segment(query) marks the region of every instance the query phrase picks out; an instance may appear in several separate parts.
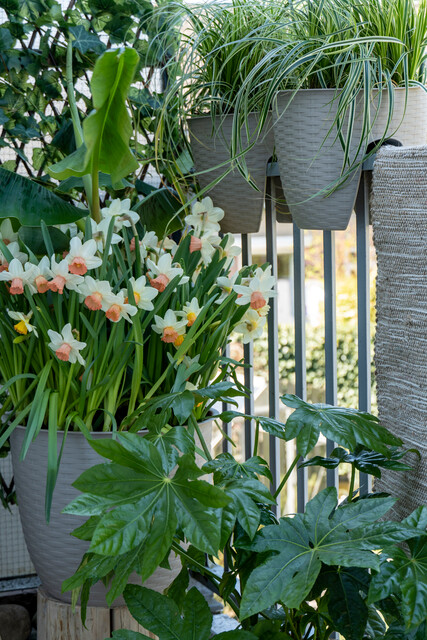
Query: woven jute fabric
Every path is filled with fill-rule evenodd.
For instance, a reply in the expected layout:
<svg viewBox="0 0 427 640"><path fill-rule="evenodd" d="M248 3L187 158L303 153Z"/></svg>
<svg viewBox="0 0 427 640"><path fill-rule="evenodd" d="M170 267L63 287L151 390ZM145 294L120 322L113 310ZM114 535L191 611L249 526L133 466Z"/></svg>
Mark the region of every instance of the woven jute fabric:
<svg viewBox="0 0 427 640"><path fill-rule="evenodd" d="M419 506L427 503L427 146L397 148L392 146L381 148L374 166L371 205L374 236L378 265L377 285L377 326L375 344L375 358L379 417L382 423L403 440L406 447L419 449L422 459L410 453L405 460L413 466L412 470L404 473L384 470L381 479L375 483L375 491L385 491L399 498L391 517L400 519Z"/></svg>

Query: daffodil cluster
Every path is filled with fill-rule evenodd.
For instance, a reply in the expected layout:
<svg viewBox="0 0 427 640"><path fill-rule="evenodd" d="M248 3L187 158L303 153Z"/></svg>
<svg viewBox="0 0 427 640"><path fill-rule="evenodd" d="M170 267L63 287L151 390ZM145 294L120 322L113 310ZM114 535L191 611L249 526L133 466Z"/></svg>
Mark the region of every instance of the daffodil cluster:
<svg viewBox="0 0 427 640"><path fill-rule="evenodd" d="M10 221L4 221L0 227L0 292L1 318L0 372L4 381L18 377L8 390L15 406L26 391L45 371L43 391L61 394L58 426L84 418L88 427L106 429L130 415L148 397L171 392L178 370L187 370L186 383L190 389L208 385L220 372L221 355L234 330L242 335L245 343L262 334L275 282L270 268L247 267L237 270L235 260L240 251L230 233L221 238L219 222L224 214L208 197L195 203L185 219L186 227L179 242L144 229L137 213L131 210L129 200L115 200L101 210L102 220L97 224L91 219L63 227L69 238L68 250L57 253L49 238L45 236L46 254L37 258L20 240Z"/></svg>

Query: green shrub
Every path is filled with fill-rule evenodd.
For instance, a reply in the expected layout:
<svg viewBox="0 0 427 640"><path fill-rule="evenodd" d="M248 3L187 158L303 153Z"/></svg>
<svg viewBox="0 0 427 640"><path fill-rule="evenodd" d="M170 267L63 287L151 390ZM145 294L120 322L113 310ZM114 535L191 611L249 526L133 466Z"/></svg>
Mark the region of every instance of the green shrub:
<svg viewBox="0 0 427 640"><path fill-rule="evenodd" d="M337 327L337 400L339 406L358 407L358 357L357 328L347 325ZM323 401L325 386L325 365L324 336L323 327L308 326L306 336L306 354L308 395L314 402ZM280 389L283 393L291 391L295 383L295 350L293 326L279 326L279 371ZM268 359L267 336L265 335L254 343L254 370L259 375L267 375ZM372 409L376 410L376 402L373 363L371 368L372 382ZM370 346L373 353L373 339Z"/></svg>

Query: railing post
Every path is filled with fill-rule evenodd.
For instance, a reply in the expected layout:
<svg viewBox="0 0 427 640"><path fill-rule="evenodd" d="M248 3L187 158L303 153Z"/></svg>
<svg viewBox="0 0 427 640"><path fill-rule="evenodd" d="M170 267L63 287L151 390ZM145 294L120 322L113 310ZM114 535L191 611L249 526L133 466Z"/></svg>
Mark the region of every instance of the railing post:
<svg viewBox="0 0 427 640"><path fill-rule="evenodd" d="M336 405L337 401L337 352L336 329L336 280L335 257L335 231L323 231L323 237L324 259L324 295L325 317L325 384L326 388L325 399L326 403L332 405ZM327 485L338 487L339 476L338 475L338 469L327 469ZM335 447L335 443L331 440L327 440L326 445L326 455L328 456Z"/></svg>
<svg viewBox="0 0 427 640"><path fill-rule="evenodd" d="M358 345L358 379L359 409L365 411L371 411L371 347L370 324L370 269L369 250L370 246L369 237L369 176L366 170L363 172L356 203L357 270ZM368 474L360 473L360 494L366 494L372 490L371 478Z"/></svg>
<svg viewBox="0 0 427 640"><path fill-rule="evenodd" d="M276 297L270 300L270 311L268 315L268 361L269 383L269 413L270 417L279 418L279 366L278 355L279 351L278 336L278 302ZM277 229L275 211L272 201L272 178L267 176L265 205L266 213L266 252L267 262L272 265L272 273L277 279ZM272 490L274 492L280 482L280 452L279 445L275 437L270 435L269 439L270 455L270 469L273 477ZM278 506L276 511L280 511L280 506Z"/></svg>

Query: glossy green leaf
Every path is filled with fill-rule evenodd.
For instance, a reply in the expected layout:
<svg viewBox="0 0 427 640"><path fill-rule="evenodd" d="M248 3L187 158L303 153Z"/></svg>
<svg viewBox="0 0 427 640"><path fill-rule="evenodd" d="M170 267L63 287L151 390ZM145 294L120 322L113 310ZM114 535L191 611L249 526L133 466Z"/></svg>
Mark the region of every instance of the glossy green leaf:
<svg viewBox="0 0 427 640"><path fill-rule="evenodd" d="M183 605L183 617L181 617L179 609L174 600L149 589L133 585L127 585L124 594L125 600L131 614L140 625L159 636L159 640L209 640L212 621L212 615L205 600L198 590L194 586L186 595Z"/></svg>
<svg viewBox="0 0 427 640"><path fill-rule="evenodd" d="M171 477L169 468L155 446L145 438L132 434L120 434L117 441L106 439L91 441L93 448L101 455L110 459L111 463L98 465L83 473L73 486L86 492L67 507L66 512L77 514L93 510L99 513L100 504L93 500L93 496L102 498L102 516L92 538L91 551L102 555L117 556L136 548L143 542L148 565L152 573L170 547L178 524L189 541L205 552L214 554L218 552L220 536L220 523L214 511L228 504L229 499L223 491L204 481L192 478L203 473L195 466L190 453L181 457L175 474Z"/></svg>
<svg viewBox="0 0 427 640"><path fill-rule="evenodd" d="M141 640L142 638L146 638L150 637L138 632L129 630L122 629L120 630L113 631L112 638L115 640Z"/></svg>
<svg viewBox="0 0 427 640"><path fill-rule="evenodd" d="M322 586L328 589L328 613L332 620L336 630L348 640L363 640L369 614L365 599L362 595L363 591L367 592L369 581L369 575L366 571L356 568L340 568L330 567L323 574Z"/></svg>
<svg viewBox="0 0 427 640"><path fill-rule="evenodd" d="M388 511L394 502L393 498L380 498L355 502L338 507L336 488L327 488L307 504L306 514L297 514L292 518L281 518L278 525L266 526L258 532L252 544L244 547L257 552L269 552L274 554L252 572L244 590L241 607L241 617L244 619L280 601L289 607L299 607L314 585L322 564L379 569L379 557L371 550L382 548L386 543L394 542L399 535L402 541L408 533L408 528L398 523L388 523L386 529L382 523L375 529L375 522Z"/></svg>
<svg viewBox="0 0 427 640"><path fill-rule="evenodd" d="M183 228L183 222L184 212L178 213L182 208L182 204L177 195L167 188L161 188L152 191L144 198L141 201L134 209L140 216L140 220L145 229L149 231L154 231L158 237L164 237L165 233L170 234Z"/></svg>
<svg viewBox="0 0 427 640"><path fill-rule="evenodd" d="M60 181L73 176L79 177L91 173L94 169L111 175L113 184L138 169L138 163L129 148L129 142L132 130L130 118L126 106L127 95L139 57L135 50L127 48L123 52L118 49L107 51L97 60L91 82L94 110L83 122L83 130L84 144L72 154L49 168L49 173Z"/></svg>
<svg viewBox="0 0 427 640"><path fill-rule="evenodd" d="M402 601L402 614L407 630L417 626L427 619L427 535L411 540L409 545L410 549L409 555L404 549L396 547L389 552L389 558L385 557L377 573L373 575L370 587L368 601L374 603L393 594L400 594Z"/></svg>
<svg viewBox="0 0 427 640"><path fill-rule="evenodd" d="M88 215L88 210L78 208L63 200L45 187L29 179L0 167L0 218L16 218L23 226L39 226L42 220L49 226L74 222Z"/></svg>
<svg viewBox="0 0 427 640"><path fill-rule="evenodd" d="M325 468L336 468L342 463L352 464L360 471L381 478L381 468L392 469L390 470L400 471L411 470L410 466L399 461L408 453L409 450L401 450L395 447L390 448L388 456L368 449L359 444L353 453L339 447L335 448L328 457L315 456L300 465L300 467L317 466L321 466ZM413 449L409 451L416 452Z"/></svg>
<svg viewBox="0 0 427 640"><path fill-rule="evenodd" d="M293 395L287 394L281 398L283 403L287 406L296 409L287 420L285 427L286 440L296 439L298 452L304 457L316 444L321 433L329 439L353 451L359 443L367 448L387 456L391 455L387 446L401 446L403 442L384 427L380 425L378 418L367 413L351 409L321 404L310 404Z"/></svg>
<svg viewBox="0 0 427 640"><path fill-rule="evenodd" d="M256 456L250 458L243 462L238 462L230 453L226 452L218 455L215 459L204 464L203 470L214 473L214 478L216 485L222 480L234 478L257 478L258 475L262 475L272 481L272 476L267 463L263 458Z"/></svg>
<svg viewBox="0 0 427 640"><path fill-rule="evenodd" d="M20 240L37 256L46 254L46 247L42 231L40 227L21 226L18 232ZM55 227L47 227L47 231L49 235L53 249L55 253L62 253L69 250L70 241L70 237Z"/></svg>

